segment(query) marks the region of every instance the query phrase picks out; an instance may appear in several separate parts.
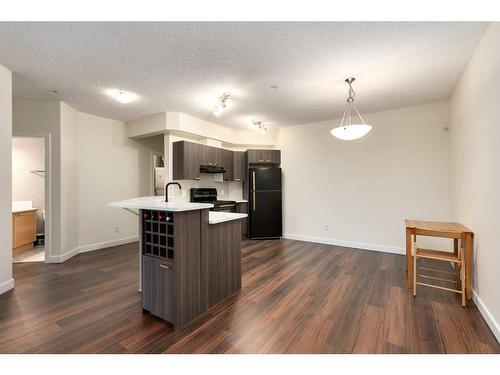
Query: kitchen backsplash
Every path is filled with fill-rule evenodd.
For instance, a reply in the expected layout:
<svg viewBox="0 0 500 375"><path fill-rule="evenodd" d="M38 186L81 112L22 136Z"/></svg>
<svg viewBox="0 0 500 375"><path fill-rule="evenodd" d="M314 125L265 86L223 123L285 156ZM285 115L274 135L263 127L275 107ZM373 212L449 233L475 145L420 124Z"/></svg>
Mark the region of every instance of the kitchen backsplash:
<svg viewBox="0 0 500 375"><path fill-rule="evenodd" d="M202 174L200 176L200 180L195 181L193 180L183 180L175 181L180 183L183 190L179 190L177 186L173 186L169 187L169 201L176 202L189 202L190 196L190 188L217 188L218 199L230 199L228 198L238 199L242 198L242 182L226 182L222 181L218 182L213 179L217 179L216 175Z"/></svg>

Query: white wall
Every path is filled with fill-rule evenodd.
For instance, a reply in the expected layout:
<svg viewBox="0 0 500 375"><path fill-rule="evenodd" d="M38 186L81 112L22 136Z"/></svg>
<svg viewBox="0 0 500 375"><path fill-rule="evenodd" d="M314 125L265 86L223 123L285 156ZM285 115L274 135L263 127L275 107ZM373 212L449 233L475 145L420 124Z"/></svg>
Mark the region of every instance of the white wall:
<svg viewBox="0 0 500 375"><path fill-rule="evenodd" d="M78 196L79 198L79 178L78 129L77 116L78 112L66 104L61 101L60 108L60 171L61 181L60 179L61 208L60 212L61 218L61 256L79 247L79 221L80 217Z"/></svg>
<svg viewBox="0 0 500 375"><path fill-rule="evenodd" d="M126 199L143 195L147 195L149 187L149 155L150 149L139 142L128 138L125 130L125 126L123 122L83 113L77 111L78 141L78 191L79 213L79 247L84 250L94 248L96 244L137 239L138 235L138 222L137 217L125 211L105 207L105 203Z"/></svg>
<svg viewBox="0 0 500 375"><path fill-rule="evenodd" d="M33 202L33 207L37 208L41 211L45 209L44 184L44 174L40 173L31 173L32 170L44 170L45 152L45 143L43 138L31 138L19 137L12 139L12 201L20 201L29 200Z"/></svg>
<svg viewBox="0 0 500 375"><path fill-rule="evenodd" d="M12 226L11 222L12 214L12 176L11 172L12 164L12 148L11 144L12 134L12 73L0 64L0 294L14 287L14 281L12 278Z"/></svg>
<svg viewBox="0 0 500 375"><path fill-rule="evenodd" d="M446 101L430 104L367 114L364 119L374 127L367 136L355 141L341 141L330 135L329 130L339 124L338 120L281 128L277 145L282 151L284 202L284 232L287 237L363 248L397 252L402 252L405 243L404 218L435 220L451 220L451 203L449 195L448 161L448 135L443 129L448 120L448 109ZM323 227L328 224L328 231Z"/></svg>
<svg viewBox="0 0 500 375"><path fill-rule="evenodd" d="M474 254L473 269L475 277L473 284L477 304L500 342L500 274L497 269L500 264L500 253L498 236L500 232L500 104L500 23L492 23L484 35L450 100L450 124L452 173L451 174L454 215L459 221L474 231Z"/></svg>
<svg viewBox="0 0 500 375"><path fill-rule="evenodd" d="M137 218L128 212L106 208L104 203L147 194L149 181L149 154L151 150L161 152L163 148L162 136L149 139L132 140L125 135L125 123L79 112L65 103L52 101L14 98L13 107L13 129L15 133L24 135L46 133L51 133L52 201L52 250L47 261L54 262L61 262L81 251L99 248L137 239L138 231Z"/></svg>

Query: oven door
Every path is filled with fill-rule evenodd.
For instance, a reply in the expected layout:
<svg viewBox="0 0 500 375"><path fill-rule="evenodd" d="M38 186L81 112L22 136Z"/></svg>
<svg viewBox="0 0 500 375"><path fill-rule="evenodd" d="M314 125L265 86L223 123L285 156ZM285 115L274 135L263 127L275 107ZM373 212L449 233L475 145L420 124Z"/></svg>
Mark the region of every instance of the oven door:
<svg viewBox="0 0 500 375"><path fill-rule="evenodd" d="M227 212L236 212L236 205L234 204L223 204L221 205L215 206L209 210L212 210L210 211Z"/></svg>

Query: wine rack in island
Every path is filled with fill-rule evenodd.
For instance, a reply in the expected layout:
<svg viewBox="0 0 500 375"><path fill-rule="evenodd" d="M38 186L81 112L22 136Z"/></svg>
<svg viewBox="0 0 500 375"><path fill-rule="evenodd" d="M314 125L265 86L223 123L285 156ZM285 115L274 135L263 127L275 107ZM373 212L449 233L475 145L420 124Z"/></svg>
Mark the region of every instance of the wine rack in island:
<svg viewBox="0 0 500 375"><path fill-rule="evenodd" d="M143 210L142 217L143 215L143 255L146 255L161 259L167 260L173 262L174 260L174 213L161 211Z"/></svg>

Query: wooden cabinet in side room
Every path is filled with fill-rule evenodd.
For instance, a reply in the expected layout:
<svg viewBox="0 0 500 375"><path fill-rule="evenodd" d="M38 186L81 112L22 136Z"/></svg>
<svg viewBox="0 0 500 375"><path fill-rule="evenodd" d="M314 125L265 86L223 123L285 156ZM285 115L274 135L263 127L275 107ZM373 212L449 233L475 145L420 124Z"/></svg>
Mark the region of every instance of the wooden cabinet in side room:
<svg viewBox="0 0 500 375"><path fill-rule="evenodd" d="M12 213L12 245L13 249L27 249L33 247L33 243L36 239L36 209L27 210L27 211Z"/></svg>

